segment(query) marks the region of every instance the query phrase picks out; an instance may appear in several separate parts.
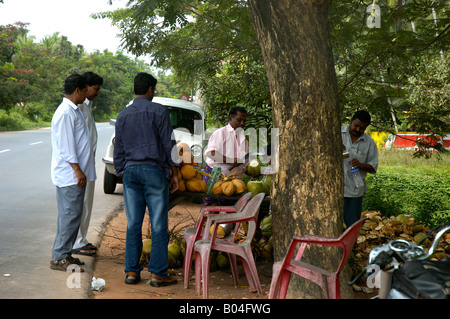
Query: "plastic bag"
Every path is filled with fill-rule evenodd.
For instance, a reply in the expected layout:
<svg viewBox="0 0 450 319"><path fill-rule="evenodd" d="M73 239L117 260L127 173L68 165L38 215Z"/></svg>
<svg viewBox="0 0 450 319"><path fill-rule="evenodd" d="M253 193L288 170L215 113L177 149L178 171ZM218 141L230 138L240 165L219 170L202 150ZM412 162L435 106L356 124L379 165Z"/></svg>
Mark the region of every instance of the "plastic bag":
<svg viewBox="0 0 450 319"><path fill-rule="evenodd" d="M92 280L91 284L91 288L92 290L101 291L104 289L105 285L105 280L101 278L97 278L93 277Z"/></svg>

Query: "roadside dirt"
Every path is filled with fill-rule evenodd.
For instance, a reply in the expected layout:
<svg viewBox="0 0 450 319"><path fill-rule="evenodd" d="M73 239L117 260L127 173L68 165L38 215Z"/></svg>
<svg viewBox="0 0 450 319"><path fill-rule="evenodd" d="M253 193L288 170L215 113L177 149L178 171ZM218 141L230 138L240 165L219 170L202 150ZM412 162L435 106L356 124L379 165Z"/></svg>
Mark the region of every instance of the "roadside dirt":
<svg viewBox="0 0 450 319"><path fill-rule="evenodd" d="M151 275L145 268L141 273L141 281L135 285L129 285L124 283L125 276L124 272L125 252L126 217L123 210L117 216L110 221L97 252L96 262L93 277L105 279L105 287L101 292L93 291L92 298L99 299L202 299L202 295L196 297L195 290L195 280L192 272L189 288L185 289L183 283L183 268L170 268L168 273L177 278L178 283L172 286L155 288L148 283ZM264 261L258 261L257 266L263 293L262 297L250 291L242 266L238 265L239 275L239 287L234 287L230 269L219 270L211 272L209 290L210 299L266 299L270 288L271 270L272 264ZM169 228L171 232L181 236L186 227L192 227L194 220L200 211L202 204L196 204L189 202L183 202L169 211ZM143 225L143 234L146 235L148 224L148 213Z"/></svg>
<svg viewBox="0 0 450 319"><path fill-rule="evenodd" d="M175 285L157 288L150 286L149 282L151 275L145 268L141 273L141 281L135 285L129 285L124 283L125 276L124 272L125 252L126 217L123 210L111 220L106 228L98 249L93 277L105 279L105 288L101 291L91 291L91 299L202 299L202 295L196 296L195 291L195 280L192 272L188 290L183 287L183 268L169 268L169 274L176 277L179 282ZM257 267L263 294L260 296L250 291L242 266L238 265L239 275L239 286L235 288L230 268L210 272L209 299L267 299L270 287L270 282L272 274L272 263L264 260L257 260ZM169 212L169 230L178 236L182 236L184 229L193 225L202 205L189 202L182 202ZM355 292L355 299L369 299L371 295ZM143 235L145 236L149 222L147 213L143 226Z"/></svg>

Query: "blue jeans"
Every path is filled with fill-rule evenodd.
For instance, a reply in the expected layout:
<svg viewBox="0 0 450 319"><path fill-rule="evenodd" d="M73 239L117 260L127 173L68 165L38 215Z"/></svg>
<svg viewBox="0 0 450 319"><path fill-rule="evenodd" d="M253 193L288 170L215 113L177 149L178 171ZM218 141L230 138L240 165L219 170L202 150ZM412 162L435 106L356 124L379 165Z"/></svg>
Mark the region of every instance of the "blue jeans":
<svg viewBox="0 0 450 319"><path fill-rule="evenodd" d="M344 222L347 227L349 227L361 218L362 204L363 200L363 196L355 198L344 197Z"/></svg>
<svg viewBox="0 0 450 319"><path fill-rule="evenodd" d="M148 208L151 225L151 234L152 244L148 271L153 273L163 278L167 277L168 259L168 244L169 240L168 223L168 207L169 191L168 182L163 171L153 165L134 165L127 167L124 171L123 181L124 193L124 202L127 221L125 266L125 272L135 272L139 273L143 268L139 263L142 250L142 227L146 206Z"/></svg>

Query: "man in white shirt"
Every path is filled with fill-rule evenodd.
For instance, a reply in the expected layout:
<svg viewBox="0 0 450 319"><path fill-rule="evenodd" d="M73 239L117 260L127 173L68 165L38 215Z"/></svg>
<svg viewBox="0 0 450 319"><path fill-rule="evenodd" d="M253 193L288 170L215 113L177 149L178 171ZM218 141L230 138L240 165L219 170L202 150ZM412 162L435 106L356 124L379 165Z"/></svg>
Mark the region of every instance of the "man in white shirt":
<svg viewBox="0 0 450 319"><path fill-rule="evenodd" d="M235 173L240 176L246 171L247 161L245 158L248 153L248 142L245 137L243 129L245 125L247 112L243 107L234 106L229 113L229 124L215 131L210 137L207 148L205 152L206 156L206 170L210 172L213 167L221 167L221 172L226 176Z"/></svg>
<svg viewBox="0 0 450 319"><path fill-rule="evenodd" d="M349 153L349 157L343 159L344 173L344 222L348 228L354 223L361 218L363 195L367 192L366 177L367 173L375 174L378 166L378 150L375 142L365 131L368 126L371 122L371 115L366 111L360 110L355 113L352 118L349 125L341 128L341 133L344 149ZM362 184L358 185L355 181L355 177L362 179ZM357 171L352 173L352 168Z"/></svg>
<svg viewBox="0 0 450 319"><path fill-rule="evenodd" d="M94 196L95 184L95 180L87 182L84 200L83 209L80 226L75 244L74 244L72 253L82 255L91 256L95 255L97 247L90 243L86 239L91 217ZM92 72L85 72L82 76L86 78L88 88L84 102L78 105L84 116L89 132L95 159L98 136L92 110L93 101L99 94L103 81L102 77Z"/></svg>
<svg viewBox="0 0 450 319"><path fill-rule="evenodd" d="M85 263L76 258L72 257L71 252L80 225L86 184L96 179L94 157L88 129L83 114L77 105L83 102L86 97L87 88L86 79L79 74L70 75L65 81L64 86L65 97L53 115L51 132L52 146L51 177L56 189L56 194L58 211L57 230L52 251L51 269L66 271L71 264L77 267Z"/></svg>
<svg viewBox="0 0 450 319"><path fill-rule="evenodd" d="M247 140L244 134L244 130L247 113L246 109L242 107L236 106L229 111L229 123L225 126L215 130L209 139L207 148L205 152L206 158L205 173L211 173L214 167L220 167L223 175L227 176L231 174L241 177L246 170L248 162L246 158L249 149ZM204 197L204 205L212 205L216 201L212 198ZM234 203L230 201L219 200L221 205L226 205ZM207 184L210 178L203 175L203 179Z"/></svg>

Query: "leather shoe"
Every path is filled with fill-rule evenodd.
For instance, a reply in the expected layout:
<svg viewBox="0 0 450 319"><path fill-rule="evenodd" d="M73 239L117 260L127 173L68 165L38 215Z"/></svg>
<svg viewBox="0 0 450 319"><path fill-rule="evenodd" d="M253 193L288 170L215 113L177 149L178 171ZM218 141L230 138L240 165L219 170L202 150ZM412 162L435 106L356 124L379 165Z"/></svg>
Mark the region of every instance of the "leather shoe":
<svg viewBox="0 0 450 319"><path fill-rule="evenodd" d="M152 274L152 279L151 277L150 285L156 287L161 287L175 284L177 283L177 279L170 276L168 276L165 278L160 277L156 275Z"/></svg>
<svg viewBox="0 0 450 319"><path fill-rule="evenodd" d="M125 283L128 284L137 284L140 280L140 274L136 272L127 272L126 274Z"/></svg>

